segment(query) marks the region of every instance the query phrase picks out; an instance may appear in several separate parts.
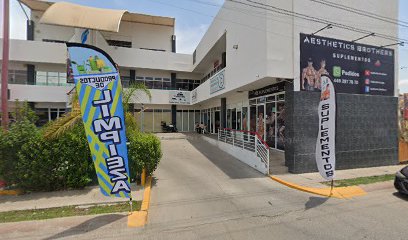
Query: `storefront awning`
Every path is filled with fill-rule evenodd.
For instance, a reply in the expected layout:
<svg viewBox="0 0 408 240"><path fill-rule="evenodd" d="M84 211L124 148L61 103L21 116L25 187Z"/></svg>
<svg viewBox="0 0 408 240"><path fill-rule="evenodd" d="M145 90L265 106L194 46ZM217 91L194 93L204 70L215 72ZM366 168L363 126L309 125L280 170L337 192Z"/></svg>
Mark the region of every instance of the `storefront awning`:
<svg viewBox="0 0 408 240"><path fill-rule="evenodd" d="M51 5L44 13L41 19L40 18L40 23L55 25L66 26L98 30L114 32L118 32L121 20L126 10L117 10L105 9L83 6L75 4L64 2L58 2Z"/></svg>
<svg viewBox="0 0 408 240"><path fill-rule="evenodd" d="M35 0L18 0L31 10L45 12L40 20L40 23L73 27L93 29L105 31L118 32L120 23L122 21L165 26L174 27L175 19L170 17L155 16L137 13L131 13L124 10L116 10L88 7L76 4L61 2L56 2L58 3Z"/></svg>

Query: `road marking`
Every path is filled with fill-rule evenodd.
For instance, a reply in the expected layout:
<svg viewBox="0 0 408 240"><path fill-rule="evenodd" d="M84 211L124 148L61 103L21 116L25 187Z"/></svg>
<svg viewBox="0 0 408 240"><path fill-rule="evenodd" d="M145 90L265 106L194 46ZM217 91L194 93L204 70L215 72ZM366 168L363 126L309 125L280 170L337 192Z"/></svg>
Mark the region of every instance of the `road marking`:
<svg viewBox="0 0 408 240"><path fill-rule="evenodd" d="M273 176L270 175L270 178L277 182L278 182L284 185L297 190L314 194L328 197L332 197L342 199L351 199L352 197L363 196L367 194L363 189L357 186L343 187L334 187L332 192L330 187L324 188L316 188L301 186L294 183L288 182L281 179L277 177Z"/></svg>
<svg viewBox="0 0 408 240"><path fill-rule="evenodd" d="M145 188L144 191L143 198L140 211L135 211L130 213L128 217L128 227L140 227L144 226L147 222L148 212L150 204L151 183L152 179L150 175L146 182Z"/></svg>

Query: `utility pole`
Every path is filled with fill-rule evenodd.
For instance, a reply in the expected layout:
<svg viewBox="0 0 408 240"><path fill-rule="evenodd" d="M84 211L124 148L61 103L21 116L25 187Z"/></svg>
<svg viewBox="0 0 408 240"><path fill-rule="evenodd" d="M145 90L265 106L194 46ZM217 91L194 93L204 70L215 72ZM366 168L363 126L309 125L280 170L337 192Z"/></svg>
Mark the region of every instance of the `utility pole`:
<svg viewBox="0 0 408 240"><path fill-rule="evenodd" d="M2 63L1 96L2 123L3 130L8 130L9 117L8 112L8 73L9 51L9 0L4 0L3 11L3 44Z"/></svg>

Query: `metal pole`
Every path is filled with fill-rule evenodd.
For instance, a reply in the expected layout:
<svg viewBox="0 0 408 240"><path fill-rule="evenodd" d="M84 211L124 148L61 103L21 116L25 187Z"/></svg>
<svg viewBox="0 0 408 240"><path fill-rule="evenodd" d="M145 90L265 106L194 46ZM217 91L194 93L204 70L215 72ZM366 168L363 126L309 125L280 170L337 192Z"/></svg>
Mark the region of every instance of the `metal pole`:
<svg viewBox="0 0 408 240"><path fill-rule="evenodd" d="M142 104L141 111L141 132L144 132L144 104Z"/></svg>
<svg viewBox="0 0 408 240"><path fill-rule="evenodd" d="M8 113L8 73L9 51L9 0L4 0L3 11L3 45L2 64L2 68L1 91L1 99L2 121L2 126L4 130L8 129L9 118Z"/></svg>

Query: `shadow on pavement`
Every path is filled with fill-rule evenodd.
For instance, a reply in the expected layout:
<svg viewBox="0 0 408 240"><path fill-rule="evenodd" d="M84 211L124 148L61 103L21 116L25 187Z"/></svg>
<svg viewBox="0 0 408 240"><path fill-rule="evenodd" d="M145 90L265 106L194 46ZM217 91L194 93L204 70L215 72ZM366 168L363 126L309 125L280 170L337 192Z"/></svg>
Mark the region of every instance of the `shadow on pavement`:
<svg viewBox="0 0 408 240"><path fill-rule="evenodd" d="M309 197L308 203L307 201L305 204L305 210L308 210L319 206L325 203L329 198L325 197L316 197L313 196Z"/></svg>
<svg viewBox="0 0 408 240"><path fill-rule="evenodd" d="M188 136L187 141L209 160L217 167L226 174L229 178L233 179L256 178L262 178L266 176L258 172L244 163L218 148L218 147L211 144L202 139L198 136Z"/></svg>
<svg viewBox="0 0 408 240"><path fill-rule="evenodd" d="M398 192L394 192L393 194L394 196L406 201L408 201L408 195L405 195Z"/></svg>
<svg viewBox="0 0 408 240"><path fill-rule="evenodd" d="M127 216L122 214L111 214L109 215L103 215L95 217L84 222L76 226L54 235L44 239L45 240L49 240L62 238L66 237L73 236L93 231L99 228L109 224Z"/></svg>

